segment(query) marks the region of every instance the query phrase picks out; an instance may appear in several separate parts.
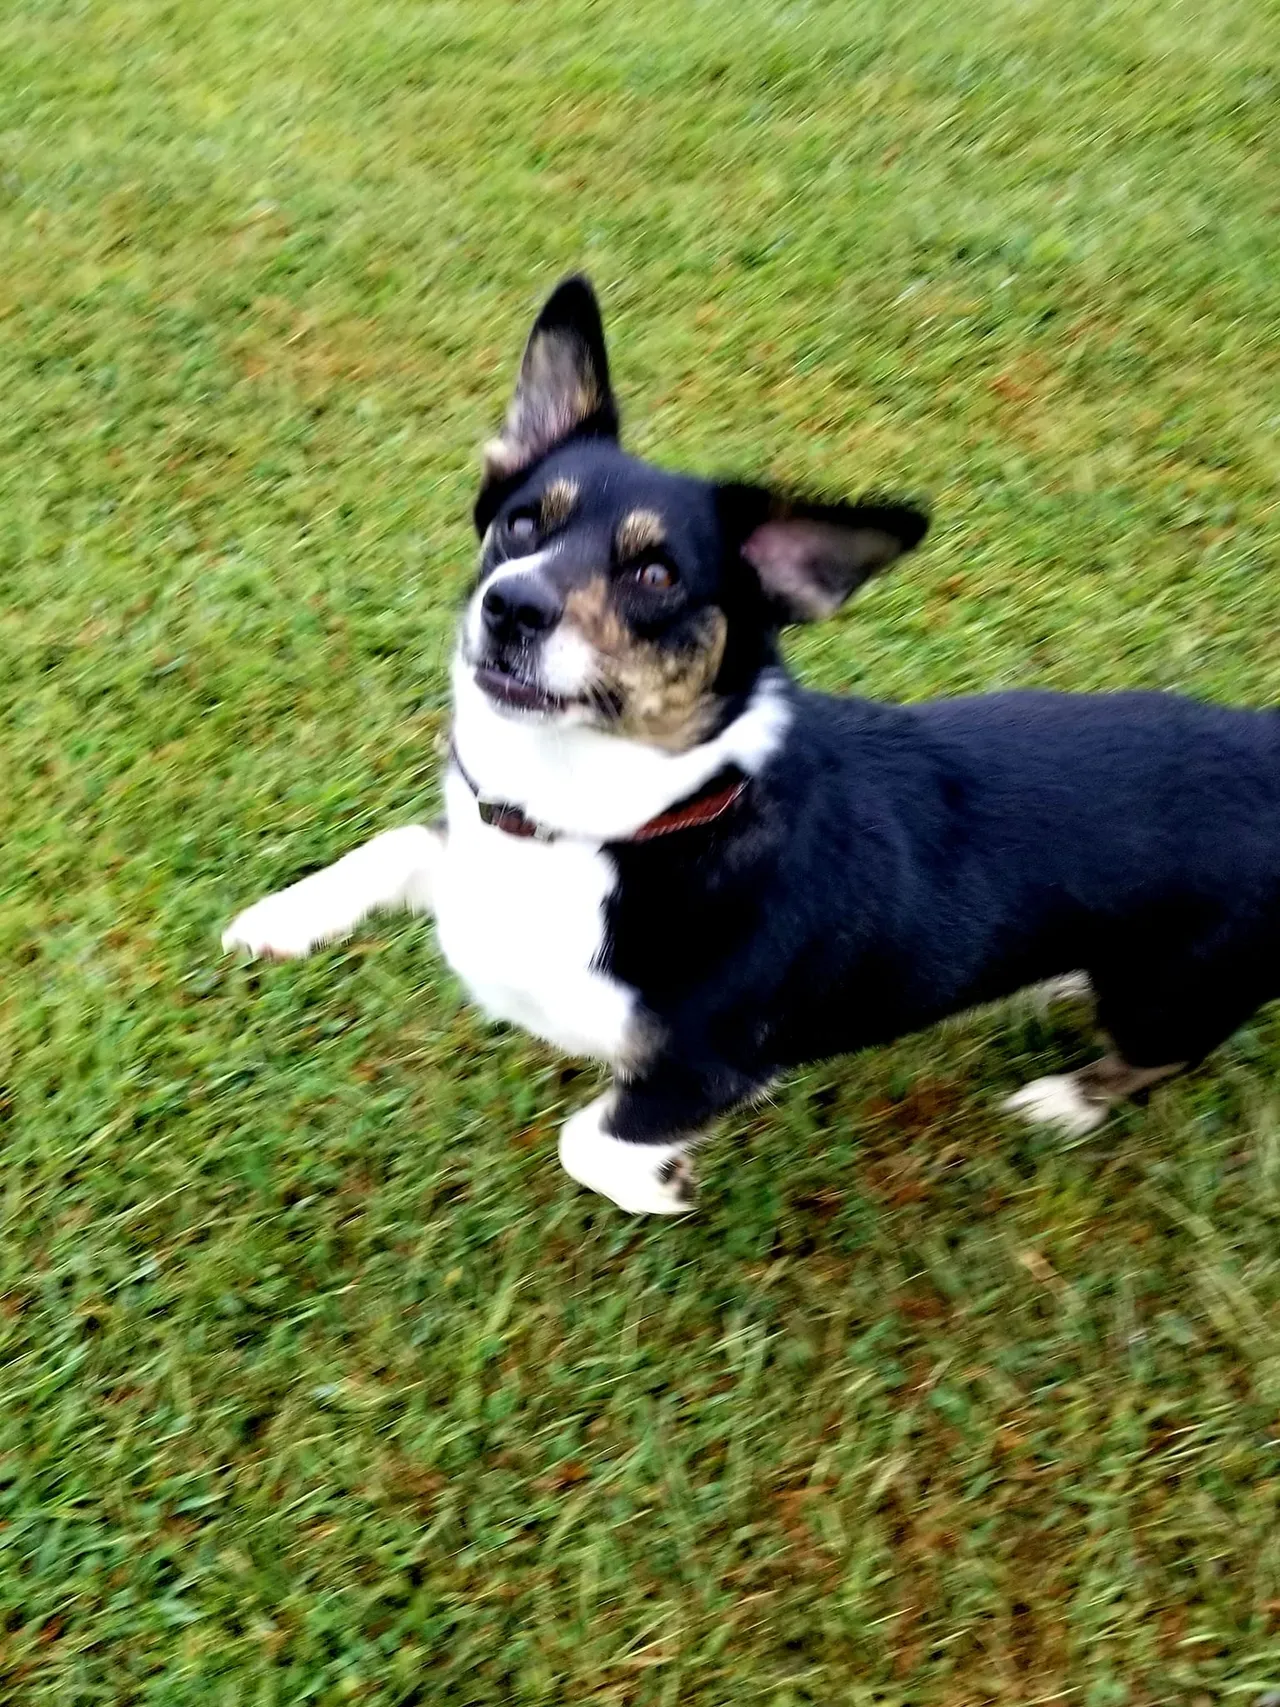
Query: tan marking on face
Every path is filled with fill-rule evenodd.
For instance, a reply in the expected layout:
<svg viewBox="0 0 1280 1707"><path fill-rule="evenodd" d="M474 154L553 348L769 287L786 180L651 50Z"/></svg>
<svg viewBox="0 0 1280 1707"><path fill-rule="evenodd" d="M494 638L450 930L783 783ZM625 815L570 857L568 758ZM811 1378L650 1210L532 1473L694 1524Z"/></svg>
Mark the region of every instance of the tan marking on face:
<svg viewBox="0 0 1280 1707"><path fill-rule="evenodd" d="M543 529L547 531L563 526L577 505L580 489L576 480L560 477L553 480L543 493L540 504L540 517Z"/></svg>
<svg viewBox="0 0 1280 1707"><path fill-rule="evenodd" d="M637 508L624 517L617 530L616 545L619 558L624 562L662 545L666 536L662 519L655 511Z"/></svg>
<svg viewBox="0 0 1280 1707"><path fill-rule="evenodd" d="M715 702L711 689L723 657L728 626L723 612L713 606L702 612L690 643L676 650L637 637L622 620L610 600L608 582L596 576L586 586L573 590L566 599L564 621L575 626L594 651L597 671L595 686L619 702L618 718L609 727L669 751L684 751L698 743L714 720Z"/></svg>

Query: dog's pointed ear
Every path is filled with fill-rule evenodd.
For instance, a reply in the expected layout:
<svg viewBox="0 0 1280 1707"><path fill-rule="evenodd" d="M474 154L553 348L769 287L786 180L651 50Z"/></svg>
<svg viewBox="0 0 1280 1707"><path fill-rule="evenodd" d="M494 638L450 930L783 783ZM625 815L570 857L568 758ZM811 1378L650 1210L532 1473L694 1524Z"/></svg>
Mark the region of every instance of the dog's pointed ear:
<svg viewBox="0 0 1280 1707"><path fill-rule="evenodd" d="M514 392L500 434L485 446L482 492L523 472L554 448L575 436L617 438L618 418L610 383L601 314L592 287L583 276L570 276L559 284L537 317L527 342Z"/></svg>
<svg viewBox="0 0 1280 1707"><path fill-rule="evenodd" d="M736 551L754 570L767 604L779 623L811 622L832 615L857 587L922 540L930 523L926 514L914 505L872 497L852 504L816 502L746 485L723 485L717 491L719 513L728 549Z"/></svg>

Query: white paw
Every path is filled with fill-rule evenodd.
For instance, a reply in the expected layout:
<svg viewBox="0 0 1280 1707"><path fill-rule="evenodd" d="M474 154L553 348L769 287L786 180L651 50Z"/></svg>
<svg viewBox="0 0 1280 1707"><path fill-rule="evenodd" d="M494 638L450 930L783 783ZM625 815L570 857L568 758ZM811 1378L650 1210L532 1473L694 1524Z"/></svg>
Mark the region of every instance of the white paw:
<svg viewBox="0 0 1280 1707"><path fill-rule="evenodd" d="M253 957L287 959L303 957L323 942L348 933L353 926L334 914L333 897L326 896L322 880L311 878L266 897L237 916L222 934L223 951L247 950Z"/></svg>
<svg viewBox="0 0 1280 1707"><path fill-rule="evenodd" d="M1072 1075L1045 1076L1031 1082L1004 1100L1002 1107L1007 1111L1017 1114L1030 1124L1055 1127L1068 1137L1082 1137L1104 1124L1110 1112L1107 1106L1086 1097Z"/></svg>
<svg viewBox="0 0 1280 1707"><path fill-rule="evenodd" d="M573 1179L611 1200L628 1213L668 1215L688 1214L694 1206L694 1181L687 1159L687 1144L645 1144L623 1141L603 1131L602 1119L612 1100L607 1095L596 1100L568 1120L560 1132L559 1153L562 1166Z"/></svg>

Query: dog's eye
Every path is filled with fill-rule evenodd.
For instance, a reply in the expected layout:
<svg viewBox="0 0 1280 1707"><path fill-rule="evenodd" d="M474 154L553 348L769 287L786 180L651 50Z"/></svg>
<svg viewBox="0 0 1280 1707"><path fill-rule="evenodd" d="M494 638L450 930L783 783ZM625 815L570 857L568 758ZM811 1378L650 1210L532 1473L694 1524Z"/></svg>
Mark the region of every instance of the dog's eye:
<svg viewBox="0 0 1280 1707"><path fill-rule="evenodd" d="M637 583L649 590L658 591L668 590L675 584L676 578L675 572L671 566L661 561L650 561L639 566L633 574Z"/></svg>
<svg viewBox="0 0 1280 1707"><path fill-rule="evenodd" d="M524 509L513 512L507 519L506 530L511 541L518 545L531 545L537 536L537 520L532 510Z"/></svg>

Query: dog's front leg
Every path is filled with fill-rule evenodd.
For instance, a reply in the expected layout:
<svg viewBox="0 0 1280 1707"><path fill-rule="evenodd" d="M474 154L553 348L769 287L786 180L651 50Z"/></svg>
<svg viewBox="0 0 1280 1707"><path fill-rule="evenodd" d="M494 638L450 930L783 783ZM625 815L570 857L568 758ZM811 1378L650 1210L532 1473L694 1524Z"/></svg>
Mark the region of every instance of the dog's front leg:
<svg viewBox="0 0 1280 1707"><path fill-rule="evenodd" d="M346 938L372 911L401 908L416 912L432 911L435 874L444 849L446 835L442 827L408 826L385 832L330 865L283 890L267 896L237 916L222 935L223 950L243 949L258 957L300 958L321 944Z"/></svg>
<svg viewBox="0 0 1280 1707"><path fill-rule="evenodd" d="M617 1094L610 1092L598 1098L567 1120L561 1131L558 1156L565 1171L578 1182L611 1200L628 1213L671 1215L688 1213L693 1207L695 1192L687 1158L693 1141L641 1142L620 1138L611 1129Z"/></svg>
<svg viewBox="0 0 1280 1707"><path fill-rule="evenodd" d="M689 1158L704 1128L716 1117L756 1093L767 1080L756 1081L723 1070L699 1075L663 1062L655 1070L633 1081L623 1081L570 1118L562 1129L558 1153L563 1167L576 1181L605 1196L629 1213L676 1215L691 1212L695 1202L695 1182Z"/></svg>

